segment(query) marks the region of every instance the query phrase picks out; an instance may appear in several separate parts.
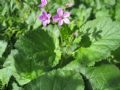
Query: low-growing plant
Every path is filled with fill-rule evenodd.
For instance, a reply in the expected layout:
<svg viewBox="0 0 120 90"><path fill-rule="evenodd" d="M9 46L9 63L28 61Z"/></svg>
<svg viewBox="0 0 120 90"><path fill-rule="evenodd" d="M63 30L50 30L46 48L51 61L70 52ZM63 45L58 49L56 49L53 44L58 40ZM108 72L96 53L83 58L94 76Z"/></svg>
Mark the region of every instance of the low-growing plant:
<svg viewBox="0 0 120 90"><path fill-rule="evenodd" d="M0 0L0 90L120 90L120 15L120 0L5 0Z"/></svg>

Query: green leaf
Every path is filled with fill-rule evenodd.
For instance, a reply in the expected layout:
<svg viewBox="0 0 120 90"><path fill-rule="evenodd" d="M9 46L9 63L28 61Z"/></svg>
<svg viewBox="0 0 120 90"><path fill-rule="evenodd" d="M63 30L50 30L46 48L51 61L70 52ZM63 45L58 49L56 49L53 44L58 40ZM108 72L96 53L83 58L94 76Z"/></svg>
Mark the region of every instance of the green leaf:
<svg viewBox="0 0 120 90"><path fill-rule="evenodd" d="M32 12L28 18L28 20L26 20L26 23L29 25L31 25L35 23L36 19L35 12Z"/></svg>
<svg viewBox="0 0 120 90"><path fill-rule="evenodd" d="M77 73L82 73L86 78L89 82L91 84L92 90L118 90L120 89L119 85L120 87L120 71L115 65L109 64L103 64L98 66L92 67L87 67L82 64L78 63L80 62L76 60L72 62L63 68L63 70L68 70L75 71Z"/></svg>
<svg viewBox="0 0 120 90"><path fill-rule="evenodd" d="M108 5L111 5L112 6L116 4L116 0L104 0L104 3Z"/></svg>
<svg viewBox="0 0 120 90"><path fill-rule="evenodd" d="M0 80L2 84L2 88L6 85L7 85L11 76L15 74L13 73L16 73L15 68L14 61L13 57L16 52L17 51L12 51L10 55L8 57L3 65L3 67L4 68L0 69Z"/></svg>
<svg viewBox="0 0 120 90"><path fill-rule="evenodd" d="M0 69L0 83L2 90L4 90L2 89L6 86L5 85L7 86L9 81L12 75L13 76L17 79L15 80L18 80L20 85L26 84L26 83L30 82L30 80L25 78L21 77L20 76L17 72L15 67L15 63L14 56L18 53L17 50L12 50L10 55L8 57L3 65L3 67L4 68Z"/></svg>
<svg viewBox="0 0 120 90"><path fill-rule="evenodd" d="M94 65L94 63L106 58L112 53L110 52L116 49L120 46L120 23L116 22L114 22L110 19L106 18L101 18L91 21L87 22L80 30L86 34L89 35L89 36L91 40L91 44L90 46L85 48L85 47L78 48L80 49L76 51L76 55L75 56L77 60L80 60L80 62L86 65Z"/></svg>
<svg viewBox="0 0 120 90"><path fill-rule="evenodd" d="M37 29L41 24L40 20L37 18L34 25L33 26L34 29Z"/></svg>
<svg viewBox="0 0 120 90"><path fill-rule="evenodd" d="M89 7L88 9L84 4L82 4L78 7L80 8L75 8L71 10L73 11L71 11L73 15L77 16L75 17L75 21L74 25L76 25L77 22L77 25L80 29L80 26L84 24L90 17L92 9L92 8Z"/></svg>
<svg viewBox="0 0 120 90"><path fill-rule="evenodd" d="M2 57L2 55L4 52L7 46L7 43L5 41L1 41L0 39L0 57Z"/></svg>
<svg viewBox="0 0 120 90"><path fill-rule="evenodd" d="M3 86L2 85L2 81L0 79L0 90L2 90Z"/></svg>
<svg viewBox="0 0 120 90"><path fill-rule="evenodd" d="M113 58L114 58L116 63L118 63L119 62L120 64L120 54L119 56L120 52L120 46L119 48L112 52Z"/></svg>
<svg viewBox="0 0 120 90"><path fill-rule="evenodd" d="M109 9L105 9L107 8L103 9L99 11L96 12L96 16L97 18L102 17L106 17L104 16L109 17L111 17Z"/></svg>
<svg viewBox="0 0 120 90"><path fill-rule="evenodd" d="M2 84L2 89L7 83L8 85L8 82L10 78L12 73L11 72L8 68L2 68L4 69L0 69L0 80Z"/></svg>
<svg viewBox="0 0 120 90"><path fill-rule="evenodd" d="M108 65L110 64L106 65L103 65L91 68L90 67L86 73L86 76L89 80L92 86L93 90L119 90L120 88L120 71L116 66L112 65Z"/></svg>
<svg viewBox="0 0 120 90"><path fill-rule="evenodd" d="M81 75L78 73L73 72L75 71L70 71L64 70L58 69L60 70L55 70L36 79L26 85L25 85L23 90L84 90L84 85Z"/></svg>
<svg viewBox="0 0 120 90"><path fill-rule="evenodd" d="M117 1L115 8L115 19L118 21L120 21L120 1L118 0Z"/></svg>
<svg viewBox="0 0 120 90"><path fill-rule="evenodd" d="M43 73L48 71L52 69L52 67L53 67L58 64L59 61L61 56L59 49L59 46L55 46L58 45L57 41L54 35L52 34L54 36L50 36L47 32L48 31L39 30L41 31L34 30L36 31L30 31L28 32L18 40L16 44L16 48L18 49L18 54L16 54L14 58L15 58L15 66L17 71L21 77L31 80L34 79L39 76ZM54 42L55 40L56 42L56 43Z"/></svg>
<svg viewBox="0 0 120 90"><path fill-rule="evenodd" d="M22 90L22 87L17 86L16 82L15 84L14 82L12 85L12 90Z"/></svg>

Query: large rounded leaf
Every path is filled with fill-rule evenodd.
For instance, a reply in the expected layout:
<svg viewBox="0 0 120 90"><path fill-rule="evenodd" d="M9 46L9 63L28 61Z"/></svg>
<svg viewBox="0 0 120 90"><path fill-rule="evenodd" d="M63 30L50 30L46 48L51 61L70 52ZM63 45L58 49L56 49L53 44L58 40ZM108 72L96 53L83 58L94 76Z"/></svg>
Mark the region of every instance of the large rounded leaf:
<svg viewBox="0 0 120 90"><path fill-rule="evenodd" d="M80 30L87 34L87 36L88 34L91 40L91 44L90 46L85 48L86 47L83 47L79 48L79 49L76 53L76 59L79 59L81 62L82 63L89 65L93 65L94 63L106 58L107 57L112 53L110 52L116 49L120 46L120 23L116 22L114 22L110 19L106 18L100 18L92 21L90 21L83 26Z"/></svg>
<svg viewBox="0 0 120 90"><path fill-rule="evenodd" d="M40 77L35 80L34 80L26 85L25 85L23 90L84 90L84 85L81 75L78 73L73 72L75 71L70 71L64 70L58 69L60 70L56 70L49 73Z"/></svg>
<svg viewBox="0 0 120 90"><path fill-rule="evenodd" d="M98 66L92 67L86 67L81 64L77 61L74 61L72 62L65 67L64 66L64 70L70 70L74 71L78 73L78 72L83 74L84 78L85 76L87 81L84 83L86 83L86 87L87 88L89 89L89 87L87 87L88 86L90 85L92 88L92 90L120 90L120 71L115 65L111 64L103 64Z"/></svg>
<svg viewBox="0 0 120 90"><path fill-rule="evenodd" d="M16 69L20 76L21 75L23 77L31 79L31 80L37 77L43 73L45 72L43 71L48 71L54 66L58 63L59 59L56 55L58 52L57 47L54 45L56 45L54 41L53 36L50 36L47 31L39 30L41 31L34 30L36 31L30 31L28 32L17 41L16 45L17 51L18 49L18 54L15 55L15 65Z"/></svg>
<svg viewBox="0 0 120 90"><path fill-rule="evenodd" d="M103 65L92 68L89 68L86 74L87 78L89 79L91 84L93 88L93 90L120 90L120 71L116 66L112 65L108 65L110 64L106 65Z"/></svg>

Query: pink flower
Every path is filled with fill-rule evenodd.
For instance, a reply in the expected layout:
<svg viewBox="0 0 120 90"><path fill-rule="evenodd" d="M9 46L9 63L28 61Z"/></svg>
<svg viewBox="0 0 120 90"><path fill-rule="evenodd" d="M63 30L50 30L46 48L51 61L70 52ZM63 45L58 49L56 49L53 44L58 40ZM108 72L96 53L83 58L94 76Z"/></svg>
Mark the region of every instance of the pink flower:
<svg viewBox="0 0 120 90"><path fill-rule="evenodd" d="M38 17L39 19L39 21L40 19L42 23L43 25L44 26L45 26L50 23L51 14L50 14L45 11L44 11L41 13L43 14Z"/></svg>
<svg viewBox="0 0 120 90"><path fill-rule="evenodd" d="M47 1L48 0L41 0L41 4L38 6L41 8L43 8L45 5L46 7Z"/></svg>
<svg viewBox="0 0 120 90"><path fill-rule="evenodd" d="M54 16L52 18L54 22L58 22L58 23L60 26L64 24L63 23L69 24L71 22L69 21L70 13L68 12L64 12L63 9L59 8L57 10L57 14Z"/></svg>

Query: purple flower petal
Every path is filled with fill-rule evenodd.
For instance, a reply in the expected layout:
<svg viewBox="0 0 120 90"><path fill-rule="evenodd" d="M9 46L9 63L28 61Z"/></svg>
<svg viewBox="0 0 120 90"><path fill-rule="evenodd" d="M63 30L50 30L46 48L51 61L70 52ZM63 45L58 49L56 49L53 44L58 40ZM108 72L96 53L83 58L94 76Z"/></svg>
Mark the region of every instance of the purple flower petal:
<svg viewBox="0 0 120 90"><path fill-rule="evenodd" d="M50 18L48 21L47 19L47 24L51 23L50 22Z"/></svg>
<svg viewBox="0 0 120 90"><path fill-rule="evenodd" d="M58 22L59 26L63 25L63 23L69 24L71 22L69 21L70 13L68 12L64 12L62 8L58 8L57 10L57 14L54 16L52 18L54 22Z"/></svg>
<svg viewBox="0 0 120 90"><path fill-rule="evenodd" d="M39 21L40 19L43 25L44 26L45 26L50 23L50 21L51 15L45 11L43 11L41 16L37 17L39 18Z"/></svg>
<svg viewBox="0 0 120 90"><path fill-rule="evenodd" d="M65 12L63 16L64 17L70 17L70 13L69 12Z"/></svg>
<svg viewBox="0 0 120 90"><path fill-rule="evenodd" d="M51 14L47 14L47 16L50 20L51 17Z"/></svg>
<svg viewBox="0 0 120 90"><path fill-rule="evenodd" d="M58 8L57 11L57 13L60 17L63 16L63 12L62 8Z"/></svg>
<svg viewBox="0 0 120 90"><path fill-rule="evenodd" d="M47 16L47 12L45 11L43 11L42 14L43 16Z"/></svg>
<svg viewBox="0 0 120 90"><path fill-rule="evenodd" d="M52 17L53 21L54 22L58 22L60 18L58 17L60 16L56 15Z"/></svg>
<svg viewBox="0 0 120 90"><path fill-rule="evenodd" d="M42 22L43 21L47 19L47 13L44 11L43 11L41 16L39 16L39 18Z"/></svg>
<svg viewBox="0 0 120 90"><path fill-rule="evenodd" d="M43 26L47 26L48 22L47 24L47 21L42 22L43 24Z"/></svg>
<svg viewBox="0 0 120 90"><path fill-rule="evenodd" d="M42 8L47 4L47 0L41 0L41 5L40 3L39 7Z"/></svg>
<svg viewBox="0 0 120 90"><path fill-rule="evenodd" d="M43 16L39 16L38 19L41 20L42 20Z"/></svg>
<svg viewBox="0 0 120 90"><path fill-rule="evenodd" d="M58 24L59 24L60 27L63 23L63 20L61 20L63 19L59 20Z"/></svg>
<svg viewBox="0 0 120 90"><path fill-rule="evenodd" d="M41 0L41 3L45 5L47 4L47 0Z"/></svg>
<svg viewBox="0 0 120 90"><path fill-rule="evenodd" d="M71 23L70 22L68 18L64 18L63 21L67 24Z"/></svg>
<svg viewBox="0 0 120 90"><path fill-rule="evenodd" d="M43 26L48 26L46 25L50 23L50 20L47 20L42 22L43 24Z"/></svg>

